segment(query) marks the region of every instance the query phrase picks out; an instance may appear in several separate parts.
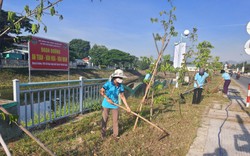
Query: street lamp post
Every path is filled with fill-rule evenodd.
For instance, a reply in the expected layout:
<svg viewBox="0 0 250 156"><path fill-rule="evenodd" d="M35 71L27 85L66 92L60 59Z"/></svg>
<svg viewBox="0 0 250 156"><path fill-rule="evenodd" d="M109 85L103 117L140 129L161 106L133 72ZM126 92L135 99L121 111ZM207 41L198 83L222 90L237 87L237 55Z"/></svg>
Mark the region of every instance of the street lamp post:
<svg viewBox="0 0 250 156"><path fill-rule="evenodd" d="M187 37L189 34L190 33L189 30L185 30L182 35L182 33L181 32L180 41L176 43L175 44L174 59L174 68L180 68L182 65L181 64L183 60L184 56L183 55L186 51L186 43L182 42L183 37L184 38L188 38ZM175 87L178 88L178 82L179 76L179 72L177 72L176 75L176 83Z"/></svg>

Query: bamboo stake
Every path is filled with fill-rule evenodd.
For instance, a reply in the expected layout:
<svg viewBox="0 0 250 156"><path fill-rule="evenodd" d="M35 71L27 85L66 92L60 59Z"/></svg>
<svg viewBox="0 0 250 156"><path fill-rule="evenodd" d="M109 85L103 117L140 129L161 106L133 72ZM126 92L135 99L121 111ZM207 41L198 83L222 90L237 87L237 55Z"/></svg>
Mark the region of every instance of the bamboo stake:
<svg viewBox="0 0 250 156"><path fill-rule="evenodd" d="M7 156L11 156L11 154L9 150L2 137L0 133L0 142L2 146L3 147L5 152Z"/></svg>
<svg viewBox="0 0 250 156"><path fill-rule="evenodd" d="M153 70L152 76L147 87L146 86L145 94L142 99L140 103L139 109L139 113L142 109L142 106L145 100L152 83L153 83L154 78L157 72L157 69L162 56L165 50L169 43L171 36L171 35L168 36L166 32L165 33L161 40L162 44L162 46L160 50L159 50L155 39L155 44L157 49L158 55L158 57ZM134 126L135 127L133 129L134 131L137 126L138 121L139 117L137 116ZM169 17L171 18L172 14L170 13ZM170 18L169 21L171 20Z"/></svg>
<svg viewBox="0 0 250 156"><path fill-rule="evenodd" d="M38 139L29 132L26 128L21 125L20 125L16 122L14 122L18 127L30 137L36 142L37 142L40 147L41 147L52 156L55 156L55 154L51 151ZM0 106L0 110L4 112L5 114L10 115L10 114L5 108L1 107Z"/></svg>
<svg viewBox="0 0 250 156"><path fill-rule="evenodd" d="M142 109L142 106L145 100L150 88L153 83L154 77L156 75L158 64L160 60L163 53L159 53L161 54L159 55L155 65L151 79L150 79L149 83L146 88L145 94L142 99L140 103L139 110L140 113ZM135 130L136 126L137 128L138 118L139 120L138 116L137 116L134 126L133 130Z"/></svg>
<svg viewBox="0 0 250 156"><path fill-rule="evenodd" d="M168 136L169 134L167 131L160 127L155 124L154 124L140 115L132 111L130 111L130 113L138 117L139 118L140 118L152 126L164 133ZM118 107L123 109L127 111L128 111L126 108L117 104L113 103L113 105L118 106Z"/></svg>

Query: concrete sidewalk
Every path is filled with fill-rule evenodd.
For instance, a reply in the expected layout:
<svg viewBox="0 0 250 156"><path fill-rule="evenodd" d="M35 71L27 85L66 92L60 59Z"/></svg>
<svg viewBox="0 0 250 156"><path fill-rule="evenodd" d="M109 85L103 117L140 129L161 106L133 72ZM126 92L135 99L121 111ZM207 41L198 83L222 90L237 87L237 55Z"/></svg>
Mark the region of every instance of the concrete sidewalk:
<svg viewBox="0 0 250 156"><path fill-rule="evenodd" d="M250 156L250 113L247 112L245 107L246 103L245 97L241 96L247 95L240 85L237 85L233 79L234 83L231 83L229 87L230 91L228 97L230 101L228 104L220 104L219 102L213 101L213 107L204 115L201 126L197 132L197 136L191 146L187 156Z"/></svg>

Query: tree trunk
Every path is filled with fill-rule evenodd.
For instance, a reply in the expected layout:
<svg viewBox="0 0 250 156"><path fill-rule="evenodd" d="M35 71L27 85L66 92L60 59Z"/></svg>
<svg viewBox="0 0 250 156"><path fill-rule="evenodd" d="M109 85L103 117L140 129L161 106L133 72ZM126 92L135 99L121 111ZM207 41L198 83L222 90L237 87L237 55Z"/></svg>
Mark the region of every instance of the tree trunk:
<svg viewBox="0 0 250 156"><path fill-rule="evenodd" d="M2 10L2 8L3 0L0 0L0 10Z"/></svg>

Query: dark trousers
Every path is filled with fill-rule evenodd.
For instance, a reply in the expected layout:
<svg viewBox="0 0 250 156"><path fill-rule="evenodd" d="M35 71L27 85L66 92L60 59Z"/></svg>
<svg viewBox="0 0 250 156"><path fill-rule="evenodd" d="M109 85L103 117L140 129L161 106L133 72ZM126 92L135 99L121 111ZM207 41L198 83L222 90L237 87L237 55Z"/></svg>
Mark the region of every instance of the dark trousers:
<svg viewBox="0 0 250 156"><path fill-rule="evenodd" d="M224 83L223 89L223 93L226 94L228 93L228 88L231 82L231 80L225 80Z"/></svg>
<svg viewBox="0 0 250 156"><path fill-rule="evenodd" d="M202 90L204 89L200 88L195 88L194 91L193 97L192 104L199 104L201 100Z"/></svg>

